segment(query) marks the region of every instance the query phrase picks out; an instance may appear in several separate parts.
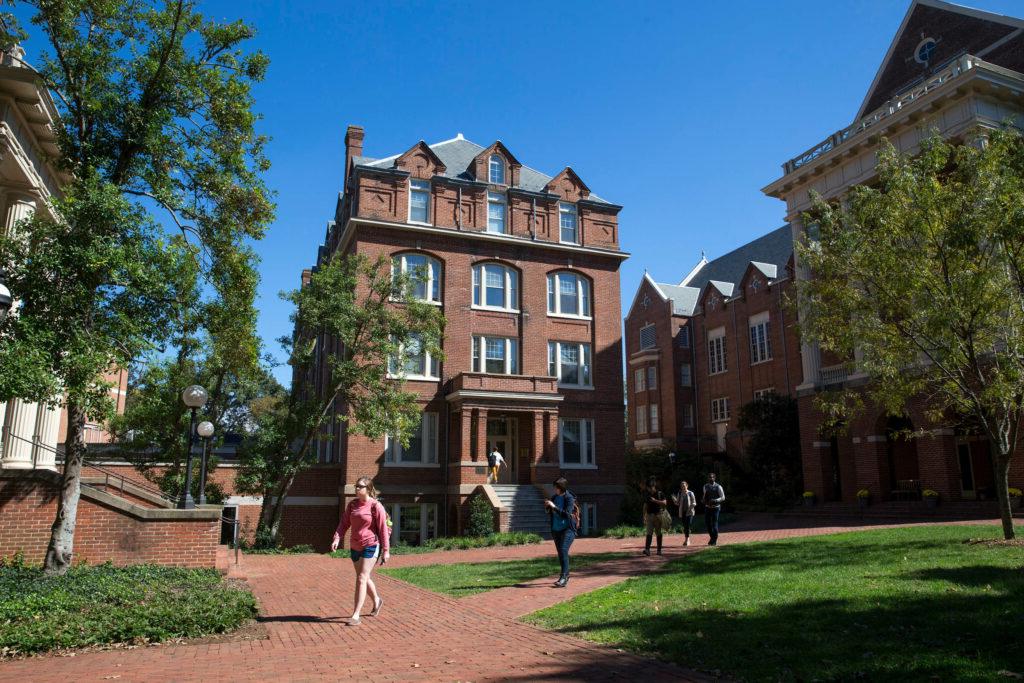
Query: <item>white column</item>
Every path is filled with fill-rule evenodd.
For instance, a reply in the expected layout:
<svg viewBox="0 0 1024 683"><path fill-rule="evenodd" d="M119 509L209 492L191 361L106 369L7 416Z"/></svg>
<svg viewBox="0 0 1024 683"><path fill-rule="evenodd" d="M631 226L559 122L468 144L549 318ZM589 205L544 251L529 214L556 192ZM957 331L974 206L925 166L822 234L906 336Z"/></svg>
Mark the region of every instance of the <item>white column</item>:
<svg viewBox="0 0 1024 683"><path fill-rule="evenodd" d="M11 234L19 221L29 218L35 211L35 200L27 197L9 197L4 225L4 230L5 234Z"/></svg>
<svg viewBox="0 0 1024 683"><path fill-rule="evenodd" d="M30 469L34 466L32 459L38 404L26 402L20 399L15 399L9 403L7 417L4 449L2 465L5 469Z"/></svg>
<svg viewBox="0 0 1024 683"><path fill-rule="evenodd" d="M35 467L39 469L47 469L56 470L56 448L59 426L59 420L62 412L60 406L52 407L41 407L38 411L36 432L38 436L38 441L35 447L34 457Z"/></svg>
<svg viewBox="0 0 1024 683"><path fill-rule="evenodd" d="M818 343L808 343L801 340L801 354L803 381L797 388L798 391L813 388L818 382L820 378L821 357ZM792 238L794 243L802 242L805 238L801 219L797 218L791 221ZM794 254L795 266L795 280L806 280L810 275L806 268L801 265ZM803 322L803 311L798 306L798 321Z"/></svg>

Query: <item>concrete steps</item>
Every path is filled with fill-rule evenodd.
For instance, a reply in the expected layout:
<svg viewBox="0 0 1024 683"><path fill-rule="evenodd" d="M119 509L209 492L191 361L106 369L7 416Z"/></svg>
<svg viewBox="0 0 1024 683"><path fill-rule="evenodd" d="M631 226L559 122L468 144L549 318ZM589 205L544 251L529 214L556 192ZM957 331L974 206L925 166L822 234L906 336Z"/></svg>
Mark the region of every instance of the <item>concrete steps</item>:
<svg viewBox="0 0 1024 683"><path fill-rule="evenodd" d="M509 530L513 531L537 533L545 537L550 537L550 518L545 509L544 503L545 499L539 489L532 485L493 485L492 487L503 508L508 509Z"/></svg>

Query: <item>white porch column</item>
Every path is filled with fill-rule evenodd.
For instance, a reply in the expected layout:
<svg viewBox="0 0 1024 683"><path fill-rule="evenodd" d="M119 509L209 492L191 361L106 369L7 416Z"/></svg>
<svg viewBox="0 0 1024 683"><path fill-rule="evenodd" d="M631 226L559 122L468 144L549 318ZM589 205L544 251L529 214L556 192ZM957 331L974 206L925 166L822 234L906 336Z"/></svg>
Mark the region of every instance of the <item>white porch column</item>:
<svg viewBox="0 0 1024 683"><path fill-rule="evenodd" d="M55 451L59 427L59 420L62 413L61 407L40 407L38 411L36 432L38 436L38 441L34 448L34 460L36 469L47 469L56 470L56 455Z"/></svg>
<svg viewBox="0 0 1024 683"><path fill-rule="evenodd" d="M26 402L20 399L15 399L8 404L4 449L2 465L6 469L31 469L33 465L32 457L34 445L33 440L35 433L38 409L38 404Z"/></svg>
<svg viewBox="0 0 1024 683"><path fill-rule="evenodd" d="M4 234L11 234L19 221L29 218L35 211L36 204L35 200L29 197L17 197L8 195L7 200L7 209L4 224Z"/></svg>

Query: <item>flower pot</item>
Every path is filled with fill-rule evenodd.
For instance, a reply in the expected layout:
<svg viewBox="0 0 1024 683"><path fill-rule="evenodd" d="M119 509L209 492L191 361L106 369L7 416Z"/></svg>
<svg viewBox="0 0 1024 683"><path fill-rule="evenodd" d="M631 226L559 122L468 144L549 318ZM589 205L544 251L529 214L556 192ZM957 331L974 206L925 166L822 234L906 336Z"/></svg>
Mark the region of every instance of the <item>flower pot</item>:
<svg viewBox="0 0 1024 683"><path fill-rule="evenodd" d="M1015 496L1009 498L1010 508L1011 510L1016 509L1021 509L1024 505L1021 504L1024 503L1024 497Z"/></svg>
<svg viewBox="0 0 1024 683"><path fill-rule="evenodd" d="M863 509L870 505L870 497L858 497L858 503L860 508Z"/></svg>
<svg viewBox="0 0 1024 683"><path fill-rule="evenodd" d="M939 500L937 496L930 496L923 498L927 508L936 508Z"/></svg>
<svg viewBox="0 0 1024 683"><path fill-rule="evenodd" d="M816 504L816 498L812 497L806 497L802 500L804 500L804 505L810 507L814 507Z"/></svg>

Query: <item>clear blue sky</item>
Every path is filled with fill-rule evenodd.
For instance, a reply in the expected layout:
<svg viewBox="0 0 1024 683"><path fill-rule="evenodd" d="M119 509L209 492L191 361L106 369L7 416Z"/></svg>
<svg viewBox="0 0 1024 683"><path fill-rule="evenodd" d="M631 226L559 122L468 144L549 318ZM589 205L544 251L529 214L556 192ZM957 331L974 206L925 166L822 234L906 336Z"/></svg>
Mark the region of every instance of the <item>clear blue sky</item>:
<svg viewBox="0 0 1024 683"><path fill-rule="evenodd" d="M732 2L505 2L345 2L317 0L210 0L199 4L212 17L246 19L260 31L254 44L272 59L268 77L255 91L264 133L271 135L269 185L277 192L278 218L258 248L262 257L259 331L271 350L278 351L274 339L290 332L289 308L276 293L298 286L301 269L312 264L341 185L344 129L349 123L365 126L365 155L382 156L403 151L422 138L431 144L459 133L483 145L500 138L523 163L552 175L570 164L595 193L620 205L621 247L632 254L621 270L624 315L645 268L658 280L677 281L694 265L703 249L713 258L783 223L783 202L763 196L759 189L780 176L780 163L851 122L910 0L736 0ZM971 7L1024 16L1021 0L970 0ZM290 382L287 367L277 377Z"/></svg>

